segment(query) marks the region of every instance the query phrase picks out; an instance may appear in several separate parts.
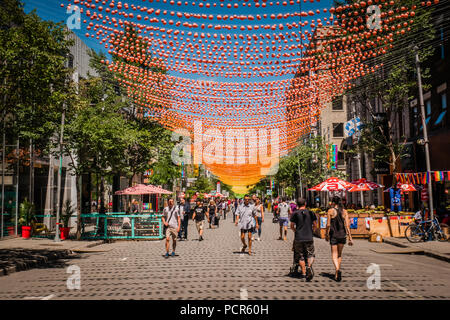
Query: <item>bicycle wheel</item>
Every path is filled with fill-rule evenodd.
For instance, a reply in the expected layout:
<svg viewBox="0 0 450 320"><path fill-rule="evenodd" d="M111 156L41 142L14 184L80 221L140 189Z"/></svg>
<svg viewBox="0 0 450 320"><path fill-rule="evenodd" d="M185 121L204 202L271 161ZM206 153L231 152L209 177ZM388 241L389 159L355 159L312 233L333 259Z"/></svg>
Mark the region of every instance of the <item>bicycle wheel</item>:
<svg viewBox="0 0 450 320"><path fill-rule="evenodd" d="M444 242L448 240L448 236L445 234L444 229L449 227L445 224L440 224L440 230L437 230L437 228L434 228L434 232L435 238L439 241Z"/></svg>
<svg viewBox="0 0 450 320"><path fill-rule="evenodd" d="M424 234L422 229L420 226L413 224L414 225L409 225L405 231L405 236L409 242L410 241L412 243L416 243L422 241L423 237Z"/></svg>

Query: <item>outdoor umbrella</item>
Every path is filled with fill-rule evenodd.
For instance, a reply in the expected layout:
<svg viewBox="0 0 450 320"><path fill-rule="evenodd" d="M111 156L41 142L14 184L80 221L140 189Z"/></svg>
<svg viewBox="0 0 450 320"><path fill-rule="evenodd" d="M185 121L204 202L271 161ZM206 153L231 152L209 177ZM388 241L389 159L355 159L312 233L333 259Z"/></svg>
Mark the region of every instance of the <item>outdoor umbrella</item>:
<svg viewBox="0 0 450 320"><path fill-rule="evenodd" d="M353 187L355 187L355 185L341 179L334 177L332 177L314 187L308 190L313 191L344 191L349 189Z"/></svg>
<svg viewBox="0 0 450 320"><path fill-rule="evenodd" d="M404 192L408 192L417 191L417 190L414 185L410 184L405 184L397 183L396 187L400 189ZM392 187L389 188L384 191L385 192L389 192L389 191Z"/></svg>
<svg viewBox="0 0 450 320"><path fill-rule="evenodd" d="M117 195L136 195L155 194L172 194L172 192L163 189L155 186L142 184L138 184L138 185L124 189L125 190L118 191L114 194Z"/></svg>
<svg viewBox="0 0 450 320"><path fill-rule="evenodd" d="M350 192L366 191L370 191L379 188L383 187L385 186L369 181L368 181L364 178L354 181L350 182L356 186L348 190Z"/></svg>

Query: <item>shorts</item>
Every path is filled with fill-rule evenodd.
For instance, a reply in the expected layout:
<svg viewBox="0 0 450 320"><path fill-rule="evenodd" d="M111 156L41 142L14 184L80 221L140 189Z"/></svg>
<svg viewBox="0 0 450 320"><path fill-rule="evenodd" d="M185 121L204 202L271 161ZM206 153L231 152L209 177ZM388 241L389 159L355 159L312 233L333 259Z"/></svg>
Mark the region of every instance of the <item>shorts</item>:
<svg viewBox="0 0 450 320"><path fill-rule="evenodd" d="M330 243L331 245L346 244L346 238L335 238L331 237L330 239Z"/></svg>
<svg viewBox="0 0 450 320"><path fill-rule="evenodd" d="M253 233L255 229L254 226L253 228L247 229L241 229L241 233Z"/></svg>
<svg viewBox="0 0 450 320"><path fill-rule="evenodd" d="M168 227L166 230L166 238L170 238L171 235L173 239L176 240L177 236L178 236L177 229L172 227Z"/></svg>
<svg viewBox="0 0 450 320"><path fill-rule="evenodd" d="M196 226L199 233L201 229L202 231L203 229L203 221L196 221Z"/></svg>
<svg viewBox="0 0 450 320"><path fill-rule="evenodd" d="M280 226L288 227L289 222L289 218L285 217L279 217L278 220Z"/></svg>
<svg viewBox="0 0 450 320"><path fill-rule="evenodd" d="M298 264L298 261L305 261L305 259L307 259L315 257L314 241L294 241L293 248L294 246L294 262Z"/></svg>

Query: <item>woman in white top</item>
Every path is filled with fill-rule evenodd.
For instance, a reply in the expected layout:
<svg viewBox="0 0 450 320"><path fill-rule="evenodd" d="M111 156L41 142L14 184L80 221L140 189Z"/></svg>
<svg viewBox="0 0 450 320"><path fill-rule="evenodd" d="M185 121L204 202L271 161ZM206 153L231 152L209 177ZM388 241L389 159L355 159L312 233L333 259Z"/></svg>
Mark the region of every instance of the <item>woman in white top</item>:
<svg viewBox="0 0 450 320"><path fill-rule="evenodd" d="M258 229L258 236L257 240L260 241L261 241L261 230L262 222L264 222L264 209L262 204L260 198L256 198L256 201L254 209L254 214L257 221ZM256 229L255 232L253 233L256 233Z"/></svg>

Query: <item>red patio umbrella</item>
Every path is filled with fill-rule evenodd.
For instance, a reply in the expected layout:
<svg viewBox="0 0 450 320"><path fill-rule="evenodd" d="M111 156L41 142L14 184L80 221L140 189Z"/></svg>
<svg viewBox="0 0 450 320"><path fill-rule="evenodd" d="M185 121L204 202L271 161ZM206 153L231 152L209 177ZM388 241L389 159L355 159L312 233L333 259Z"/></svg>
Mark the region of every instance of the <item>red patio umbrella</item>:
<svg viewBox="0 0 450 320"><path fill-rule="evenodd" d="M314 187L308 190L313 191L342 191L347 190L353 187L355 187L355 185L341 179L334 177L332 177Z"/></svg>
<svg viewBox="0 0 450 320"><path fill-rule="evenodd" d="M400 189L404 192L410 192L417 191L417 190L413 184L407 184L397 183L396 187ZM383 192L389 192L389 190L393 187L387 189Z"/></svg>
<svg viewBox="0 0 450 320"><path fill-rule="evenodd" d="M354 181L350 182L356 186L348 190L349 192L366 191L370 191L379 188L383 187L385 186L369 181L368 181L364 178Z"/></svg>

